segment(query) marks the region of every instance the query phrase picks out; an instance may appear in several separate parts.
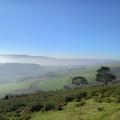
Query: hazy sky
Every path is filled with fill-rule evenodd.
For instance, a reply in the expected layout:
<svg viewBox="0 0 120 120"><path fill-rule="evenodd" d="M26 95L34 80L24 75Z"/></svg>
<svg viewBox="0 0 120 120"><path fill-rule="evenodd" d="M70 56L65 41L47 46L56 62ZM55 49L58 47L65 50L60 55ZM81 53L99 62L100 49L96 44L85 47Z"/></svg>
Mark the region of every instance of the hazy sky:
<svg viewBox="0 0 120 120"><path fill-rule="evenodd" d="M105 58L120 59L120 0L0 0L0 54L26 54L47 56L64 57L101 58Z"/></svg>

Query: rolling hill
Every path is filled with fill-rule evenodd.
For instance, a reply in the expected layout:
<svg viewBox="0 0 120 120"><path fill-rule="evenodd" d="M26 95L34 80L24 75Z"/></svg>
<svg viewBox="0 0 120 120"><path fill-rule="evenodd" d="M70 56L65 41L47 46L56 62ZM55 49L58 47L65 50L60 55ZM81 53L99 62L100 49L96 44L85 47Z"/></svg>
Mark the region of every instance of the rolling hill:
<svg viewBox="0 0 120 120"><path fill-rule="evenodd" d="M84 76L91 82L95 80L95 77L96 71L100 66L105 65L111 67L113 72L114 72L119 80L120 76L120 73L119 75L120 69L120 61L112 60L104 60L84 59L61 59L48 57L38 56L18 55L1 55L0 58L0 96L4 96L4 95L13 93L16 94L26 93L33 92L41 90L42 91L54 90L63 88L65 85L69 85L69 79L74 76L80 76L78 75Z"/></svg>
<svg viewBox="0 0 120 120"><path fill-rule="evenodd" d="M120 63L120 61L114 60L107 60L91 59L75 59L71 58L73 59L57 58L42 56L37 56L21 55L0 55L0 63L27 63L38 64L42 66L75 66L90 65L102 64L115 63Z"/></svg>

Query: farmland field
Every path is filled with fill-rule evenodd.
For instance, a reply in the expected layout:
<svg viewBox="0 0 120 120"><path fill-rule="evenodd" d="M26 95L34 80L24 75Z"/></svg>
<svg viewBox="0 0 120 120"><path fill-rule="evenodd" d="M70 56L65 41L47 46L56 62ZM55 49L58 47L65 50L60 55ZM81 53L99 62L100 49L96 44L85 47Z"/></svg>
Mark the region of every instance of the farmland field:
<svg viewBox="0 0 120 120"><path fill-rule="evenodd" d="M49 75L47 76L46 74L45 78L46 77L43 81L40 77L40 80L25 80L20 82L16 82L3 84L0 85L0 96L5 96L3 95L14 93L14 94L18 93L16 94L25 93L23 92L27 93L41 90L42 91L56 90L64 88L65 85L69 85L70 81L70 78L76 76L82 76L86 77L89 82L95 81L96 70L100 67L99 66L95 66L91 67L91 66L89 67L82 68L76 69L70 69L69 71L65 71L64 73L64 71L60 73L55 73L55 75L49 77ZM119 74L120 69L120 65L116 64L117 65L113 64L115 65L107 65L111 67L113 72L114 72L117 77L118 80L120 77L120 72Z"/></svg>

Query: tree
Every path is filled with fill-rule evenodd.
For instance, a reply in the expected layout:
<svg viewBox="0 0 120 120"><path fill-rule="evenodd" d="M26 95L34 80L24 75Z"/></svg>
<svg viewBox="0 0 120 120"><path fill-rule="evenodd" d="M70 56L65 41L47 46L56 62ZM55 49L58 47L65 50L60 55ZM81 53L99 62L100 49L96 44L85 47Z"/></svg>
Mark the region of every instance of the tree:
<svg viewBox="0 0 120 120"><path fill-rule="evenodd" d="M110 68L108 67L101 67L101 68L97 70L96 79L96 81L101 82L102 82L106 85L110 82L115 80L116 78L116 76L112 74Z"/></svg>
<svg viewBox="0 0 120 120"><path fill-rule="evenodd" d="M87 84L88 84L88 82L86 78L81 76L77 76L79 77L73 77L72 80L72 84L77 86L81 87Z"/></svg>

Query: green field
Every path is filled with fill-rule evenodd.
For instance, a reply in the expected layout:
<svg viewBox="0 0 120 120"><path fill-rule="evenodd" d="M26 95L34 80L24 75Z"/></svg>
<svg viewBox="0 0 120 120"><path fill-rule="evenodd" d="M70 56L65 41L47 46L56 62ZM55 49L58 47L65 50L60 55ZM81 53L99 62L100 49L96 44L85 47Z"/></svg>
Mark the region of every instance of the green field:
<svg viewBox="0 0 120 120"><path fill-rule="evenodd" d="M69 103L64 109L63 111L57 111L43 112L35 113L32 118L32 120L120 120L120 103L103 103L93 102L95 101L91 99L89 100L84 101L86 102L85 105L81 106L79 106L79 103L73 102Z"/></svg>
<svg viewBox="0 0 120 120"><path fill-rule="evenodd" d="M94 77L95 73L95 70L97 69L91 68L87 69L73 70L72 71L60 74L59 75L58 77L56 76L52 78L48 78L44 80L31 81L19 82L5 84L1 84L0 87L0 94L1 96L6 94L15 93L22 91L28 92L29 89L44 90L44 91L55 90L62 89L64 86L65 85L69 84L70 81L69 80L71 77L76 76L83 75L81 76L86 76L86 77L89 81L93 81L95 76Z"/></svg>
<svg viewBox="0 0 120 120"><path fill-rule="evenodd" d="M25 91L23 90L28 89L31 84L31 82L23 82L21 83L14 83L4 84L0 85L0 95L1 97L5 95L5 94L16 93L17 92L18 94L18 91Z"/></svg>
<svg viewBox="0 0 120 120"><path fill-rule="evenodd" d="M89 66L91 67L87 67L82 69L73 70L61 73L58 73L59 76L55 76L52 78L48 76L48 78L44 80L30 81L18 82L6 84L1 84L0 87L0 96L2 96L6 94L15 93L29 92L30 89L35 90L41 90L45 91L54 90L62 89L64 86L69 84L71 82L69 81L71 77L79 76L83 76L86 77L89 82L93 81L95 80L96 70L100 67L98 66ZM113 71L117 77L118 78L120 78L120 65L116 65L118 64L114 65L107 65L111 67L113 67L111 68L115 71Z"/></svg>

